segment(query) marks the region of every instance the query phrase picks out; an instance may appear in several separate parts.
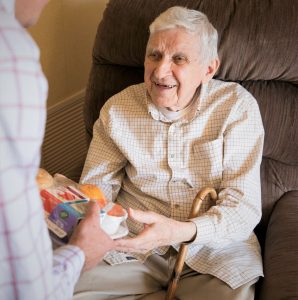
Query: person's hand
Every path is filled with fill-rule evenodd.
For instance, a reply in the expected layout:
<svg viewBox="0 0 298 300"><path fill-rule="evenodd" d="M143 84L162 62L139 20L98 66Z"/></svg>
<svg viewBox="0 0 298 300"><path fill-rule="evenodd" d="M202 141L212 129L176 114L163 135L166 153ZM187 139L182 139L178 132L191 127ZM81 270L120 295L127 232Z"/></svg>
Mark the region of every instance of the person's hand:
<svg viewBox="0 0 298 300"><path fill-rule="evenodd" d="M101 229L100 224L100 218L99 207L97 203L93 201L89 201L88 205L88 209L86 213L85 217L79 224L76 228L70 239L69 244L77 246L81 248L85 255L85 263L83 269L83 271L89 270L97 265L102 259L106 253L111 250L115 247L114 241Z"/></svg>
<svg viewBox="0 0 298 300"><path fill-rule="evenodd" d="M145 253L157 247L179 243L191 240L196 235L196 225L192 222L180 222L166 217L157 213L149 211L146 212L138 210L134 210L130 208L128 211L129 217L139 222L144 223L144 228L137 237L121 239L115 241L116 246L116 250L127 252Z"/></svg>

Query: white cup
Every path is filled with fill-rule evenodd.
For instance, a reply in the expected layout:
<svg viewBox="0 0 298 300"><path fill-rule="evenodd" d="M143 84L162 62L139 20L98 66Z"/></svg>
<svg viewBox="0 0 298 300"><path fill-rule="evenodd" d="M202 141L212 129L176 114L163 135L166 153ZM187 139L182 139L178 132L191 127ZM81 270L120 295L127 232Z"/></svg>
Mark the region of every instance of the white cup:
<svg viewBox="0 0 298 300"><path fill-rule="evenodd" d="M122 216L111 216L113 215L106 214L102 217L101 218L101 227L106 233L110 235L114 235L119 229L120 225L123 221L127 219L127 213L125 210L125 214Z"/></svg>

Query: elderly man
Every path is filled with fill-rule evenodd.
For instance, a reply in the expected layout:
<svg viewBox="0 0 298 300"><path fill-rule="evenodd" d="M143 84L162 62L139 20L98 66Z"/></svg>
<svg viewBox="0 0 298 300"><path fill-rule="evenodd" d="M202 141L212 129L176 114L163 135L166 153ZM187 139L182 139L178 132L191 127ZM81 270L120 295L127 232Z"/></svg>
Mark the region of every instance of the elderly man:
<svg viewBox="0 0 298 300"><path fill-rule="evenodd" d="M150 35L146 49L145 68L145 83L131 86L111 98L104 106L94 126L94 132L81 180L101 186L108 193L111 189L111 199L128 209L130 217L129 221L130 237L116 242L118 252L114 251L105 257L106 262L82 276L76 288L75 299L163 299L179 246L184 242L189 243L189 250L176 295L178 299L254 299L254 283L262 274L262 263L259 245L253 230L261 216L260 183L259 172L264 134L258 106L253 96L236 83L227 83L212 79L219 66L217 51L217 33L204 14L197 11L174 6L158 16L150 26ZM215 204L210 199L202 206L198 217L189 220L188 216L193 200L200 189L207 186L215 188L219 195Z"/></svg>
<svg viewBox="0 0 298 300"><path fill-rule="evenodd" d="M24 27L30 26L36 23L43 8L48 0L0 0L0 134L1 143L0 170L0 299L6 300L15 299L59 299L63 300L72 298L74 286L82 270L86 270L97 265L107 251L114 247L114 241L99 227L99 207L95 203L91 203L86 217L77 228L68 245L59 248L53 252L47 228L37 185L35 179L40 161L40 149L44 132L47 90L47 83L40 66L38 48Z"/></svg>

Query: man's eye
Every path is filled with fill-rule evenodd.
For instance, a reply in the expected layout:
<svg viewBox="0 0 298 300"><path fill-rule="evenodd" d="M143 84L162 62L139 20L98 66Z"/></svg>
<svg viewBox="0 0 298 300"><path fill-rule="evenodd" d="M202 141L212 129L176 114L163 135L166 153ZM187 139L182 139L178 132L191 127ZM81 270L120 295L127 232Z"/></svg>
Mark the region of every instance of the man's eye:
<svg viewBox="0 0 298 300"><path fill-rule="evenodd" d="M156 61L160 59L160 55L157 53L149 53L148 56L148 58L154 61Z"/></svg>
<svg viewBox="0 0 298 300"><path fill-rule="evenodd" d="M182 56L175 56L173 59L174 63L178 65L181 65L187 62L187 61L186 57Z"/></svg>

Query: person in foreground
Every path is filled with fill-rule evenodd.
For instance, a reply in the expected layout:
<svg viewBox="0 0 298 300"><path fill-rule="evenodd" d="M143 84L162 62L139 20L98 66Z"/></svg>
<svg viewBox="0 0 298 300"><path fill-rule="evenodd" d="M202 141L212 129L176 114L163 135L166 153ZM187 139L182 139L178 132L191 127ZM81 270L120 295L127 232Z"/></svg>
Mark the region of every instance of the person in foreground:
<svg viewBox="0 0 298 300"><path fill-rule="evenodd" d="M95 266L102 258L106 252L114 247L114 243L101 229L99 225L99 209L97 203L91 203L86 217L77 228L68 245L59 248L53 253L37 185L35 180L40 162L40 149L44 132L46 110L45 103L47 95L47 82L43 75L39 61L39 50L25 28L35 23L47 1L43 0L0 0L0 130L1 148L0 183L0 299L64 299L71 299L73 292L74 286L82 270L87 270Z"/></svg>
<svg viewBox="0 0 298 300"><path fill-rule="evenodd" d="M109 252L102 263L92 270L83 274L75 288L75 299L164 299L165 294L180 243L188 243L189 247L186 262L176 293L177 299L254 299L254 284L263 273L259 243L253 231L261 216L260 166L263 144L264 132L257 102L250 93L236 83L228 83L212 79L219 66L217 50L217 32L202 12L179 7L172 7L156 18L150 26L150 34L146 50L144 83L131 86L109 99L100 112L100 118L94 123L93 137L80 181L96 184L107 192L112 189L111 198L129 211L130 218L128 222L130 237L116 240L116 251ZM214 187L219 194L216 203L209 199L202 205L198 218L187 220L195 195L204 187Z"/></svg>

